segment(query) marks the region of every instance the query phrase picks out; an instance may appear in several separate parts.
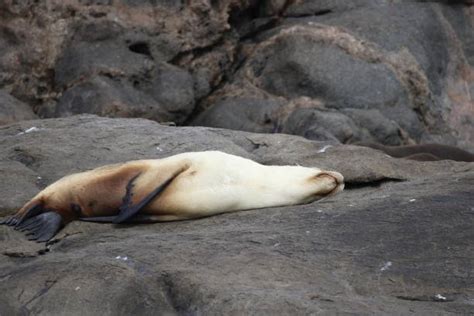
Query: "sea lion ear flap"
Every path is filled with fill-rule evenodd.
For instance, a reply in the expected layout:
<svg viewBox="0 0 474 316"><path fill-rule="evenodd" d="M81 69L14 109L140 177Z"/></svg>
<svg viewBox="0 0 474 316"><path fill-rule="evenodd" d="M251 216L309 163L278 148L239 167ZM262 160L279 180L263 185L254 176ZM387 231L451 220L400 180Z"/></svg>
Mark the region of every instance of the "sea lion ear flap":
<svg viewBox="0 0 474 316"><path fill-rule="evenodd" d="M119 213L112 222L116 224L125 222L136 214L162 192L166 189L171 182L183 171L182 169L177 172L171 176L159 185L151 192L147 195L140 201L137 204L133 205L131 201L132 191L134 185L134 181L141 175L139 174L133 177L128 183L126 189L126 194L123 200L123 204L119 209Z"/></svg>

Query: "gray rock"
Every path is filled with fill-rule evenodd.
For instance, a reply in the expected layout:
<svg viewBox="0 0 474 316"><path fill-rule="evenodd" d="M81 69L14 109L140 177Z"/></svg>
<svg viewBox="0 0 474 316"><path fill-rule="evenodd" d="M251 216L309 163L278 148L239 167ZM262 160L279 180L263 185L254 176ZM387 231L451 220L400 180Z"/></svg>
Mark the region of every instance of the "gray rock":
<svg viewBox="0 0 474 316"><path fill-rule="evenodd" d="M127 110L120 113L138 113L127 100L142 100L147 105L156 102L171 116L165 119L182 124L195 124L198 117L199 124L257 131L290 131L316 139L351 140L350 134L363 137L362 141L380 140L392 144L435 142L459 146L468 149L474 144L474 121L471 104L474 87L471 79L474 36L472 29L472 1L359 0L353 1L293 1L271 0L180 1L102 0L95 1L87 0L69 4L40 2L33 6L30 2L0 3L0 85L34 109L41 117L73 112L61 110L71 94L75 95L99 75L120 83L118 95ZM284 125L291 112L287 109L300 98L310 98L346 117L350 112L353 123L330 131L308 123L308 131ZM276 114L277 128L269 129L267 125L258 126L259 119L268 109L249 109L247 105L239 105L235 97L254 100L258 103L277 103L286 115ZM84 111L102 115L104 106L100 102L83 107ZM246 119L246 124L235 124L230 117ZM163 120L154 113L146 113L143 117ZM382 122L393 122L380 134ZM365 124L372 113L380 114L370 119L373 123Z"/></svg>
<svg viewBox="0 0 474 316"><path fill-rule="evenodd" d="M23 120L30 120L38 118L31 108L26 104L20 101L12 96L4 90L0 90L0 125L4 125Z"/></svg>
<svg viewBox="0 0 474 316"><path fill-rule="evenodd" d="M139 117L151 119L158 121L171 121L176 117L167 111L164 107L150 96L134 88L126 82L115 81L106 77L96 76L69 89L64 93L55 107L55 111L50 117L63 117L78 114L87 113L113 117Z"/></svg>
<svg viewBox="0 0 474 316"><path fill-rule="evenodd" d="M367 137L357 127L352 119L341 113L336 111L312 109L298 109L291 113L282 130L285 133L304 136L305 138L322 141L334 141L342 143L347 143L360 139L364 139Z"/></svg>
<svg viewBox="0 0 474 316"><path fill-rule="evenodd" d="M14 189L20 197L9 206L16 208L33 195L24 186L34 187L35 175L42 176L45 185L64 175L108 163L144 158L158 158L186 151L217 149L271 164L297 164L337 169L346 176L347 188L342 194L308 205L246 211L189 221L124 226L79 222L70 223L50 245L28 242L21 233L0 225L0 313L5 314L172 314L307 314L311 313L406 314L468 314L472 309L473 287L473 209L474 164L447 161L431 162L415 162L392 158L371 149L348 145L327 147L328 143L307 140L301 137L278 134L267 135L198 127L169 127L141 119L111 119L92 116L76 116L69 118L22 122L0 129L0 168L6 170L13 165L23 176L0 182L0 208L5 215L7 197ZM18 135L18 131L35 125L39 130Z"/></svg>
<svg viewBox="0 0 474 316"><path fill-rule="evenodd" d="M105 76L116 81L129 82L136 87L152 84L158 89L163 76L155 70L167 63L176 70L167 72L166 81L183 84L172 88L186 90L181 96L175 92L159 91L154 96L167 102L166 106L177 113L172 121L183 122L191 112L195 102L204 97L222 81L224 72L232 66L232 57L236 46L235 39L231 37L224 39L224 35L229 33L229 13L243 10L252 5L247 1L222 1L218 3L200 0L185 4L181 1L137 1L133 0L113 1L94 1L86 0L68 4L40 2L34 5L28 2L0 4L2 15L0 22L0 88L5 87L17 97L27 102L41 114L50 115L55 114L55 104L64 92L97 76ZM189 80L196 75L196 82ZM125 86L123 93L128 92Z"/></svg>
<svg viewBox="0 0 474 316"><path fill-rule="evenodd" d="M472 85L466 74L470 72L469 58L474 35L471 31L468 8L460 5L447 6L439 3L418 3L414 1L387 2L383 1L356 1L352 2L334 1L297 1L285 4L278 1L266 1L266 5L272 10L289 16L279 24L265 28L249 41L242 53L246 59L229 83L209 97L211 105L205 108L213 113L214 117L225 117L217 107L213 108L212 104L218 104L220 99L247 91L246 95L251 96L254 90L261 89L260 94L286 99L288 103L303 97L319 101L325 108L335 109L345 115L352 113L351 118L355 124L340 125L339 130L312 127L321 123L305 124L310 130L288 127L281 129L300 135L310 135L314 139L337 139L345 141L341 135L348 135L347 128L352 129L351 134L388 143L402 143L437 142L461 146L468 149L472 146L472 113L469 109L471 103L469 91ZM379 126L385 126L384 122L391 122L381 135ZM225 119L218 126L227 127ZM367 124L369 116L374 123ZM241 105L243 113L249 111Z"/></svg>
<svg viewBox="0 0 474 316"><path fill-rule="evenodd" d="M256 98L244 97L242 98L237 97L219 100L216 104L192 121L192 125L203 126L218 127L251 132L266 133L275 132L278 128L279 123L277 117L277 113L281 106L281 102Z"/></svg>
<svg viewBox="0 0 474 316"><path fill-rule="evenodd" d="M400 145L406 137L403 133L403 129L393 120L388 119L377 110L349 109L345 109L341 111L355 122L356 121L363 134L359 139L370 139L371 136L375 142L380 143L394 145ZM351 143L357 140L351 139Z"/></svg>
<svg viewBox="0 0 474 316"><path fill-rule="evenodd" d="M388 1L384 0L357 0L353 1L335 0L306 0L304 1L295 1L289 5L283 13L285 16L292 17L296 17L327 14L334 12L347 11L361 7L386 5Z"/></svg>
<svg viewBox="0 0 474 316"><path fill-rule="evenodd" d="M153 63L150 58L142 54L132 52L124 45L112 41L106 42L89 43L82 43L74 44L66 49L56 65L55 74L55 84L61 87L70 86L83 79L95 75L106 75L110 77L133 76L148 72L153 69Z"/></svg>
<svg viewBox="0 0 474 316"><path fill-rule="evenodd" d="M165 63L157 65L152 75L154 80L148 85L140 86L140 89L144 89L146 91L170 113L174 116L174 121L181 123L190 115L194 108L195 103L194 88L195 86L194 79L190 73L177 67Z"/></svg>

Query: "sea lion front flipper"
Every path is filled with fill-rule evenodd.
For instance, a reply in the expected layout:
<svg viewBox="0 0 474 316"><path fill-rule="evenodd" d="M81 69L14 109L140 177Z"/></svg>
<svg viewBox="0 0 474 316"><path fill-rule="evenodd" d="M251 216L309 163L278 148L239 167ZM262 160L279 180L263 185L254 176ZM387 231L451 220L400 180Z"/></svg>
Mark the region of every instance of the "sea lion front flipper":
<svg viewBox="0 0 474 316"><path fill-rule="evenodd" d="M180 220L189 219L188 217L176 215L160 215L140 214L136 214L124 222L128 223L154 223L159 222L176 221ZM84 217L78 219L86 222L109 223L113 223L113 222L117 216L99 216L97 217Z"/></svg>
<svg viewBox="0 0 474 316"><path fill-rule="evenodd" d="M31 201L19 212L11 216L7 217L6 217L0 221L0 225L17 226L21 224L26 220L39 214L43 211L43 207L41 203L34 200L32 201ZM22 213L20 212L24 209L26 210Z"/></svg>
<svg viewBox="0 0 474 316"><path fill-rule="evenodd" d="M136 214L132 216L134 217L129 218L123 222L130 223L150 223L158 221L153 219L153 216L146 214ZM81 221L89 222L106 223L113 223L117 216L100 216L96 217L82 217L78 219Z"/></svg>
<svg viewBox="0 0 474 316"><path fill-rule="evenodd" d="M27 235L29 240L35 240L38 242L45 242L51 239L63 226L63 221L61 215L55 212L46 212L39 215L30 218L17 227L20 230L24 230L28 231Z"/></svg>
<svg viewBox="0 0 474 316"><path fill-rule="evenodd" d="M123 205L119 208L120 212L115 218L112 222L116 224L125 222L136 214L144 207L163 191L164 191L169 184L182 172L181 170L173 175L155 189L136 204L134 206L131 202L132 190L135 180L139 175L132 178L127 185L126 195L123 200Z"/></svg>

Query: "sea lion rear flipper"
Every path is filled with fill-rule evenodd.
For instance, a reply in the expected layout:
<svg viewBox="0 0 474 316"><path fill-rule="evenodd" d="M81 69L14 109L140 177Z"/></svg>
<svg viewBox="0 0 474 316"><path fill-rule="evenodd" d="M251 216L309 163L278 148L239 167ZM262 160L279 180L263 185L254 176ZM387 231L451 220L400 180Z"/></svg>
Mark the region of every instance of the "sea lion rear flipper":
<svg viewBox="0 0 474 316"><path fill-rule="evenodd" d="M169 184L183 171L181 170L173 175L155 189L136 204L134 206L131 202L133 183L139 175L138 175L131 179L127 185L126 194L123 200L123 205L119 208L120 212L115 218L112 222L116 224L124 222L131 218L163 191L164 191Z"/></svg>
<svg viewBox="0 0 474 316"><path fill-rule="evenodd" d="M39 215L30 218L26 220L15 228L22 231L27 231L28 240L35 240L38 242L44 242L50 240L63 226L63 221L61 215L55 212L46 212Z"/></svg>

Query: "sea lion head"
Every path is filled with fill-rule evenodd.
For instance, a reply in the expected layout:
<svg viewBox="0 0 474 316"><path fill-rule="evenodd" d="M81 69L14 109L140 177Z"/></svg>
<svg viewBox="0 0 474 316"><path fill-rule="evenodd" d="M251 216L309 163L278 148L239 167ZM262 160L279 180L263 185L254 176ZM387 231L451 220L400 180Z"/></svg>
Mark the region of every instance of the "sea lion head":
<svg viewBox="0 0 474 316"><path fill-rule="evenodd" d="M309 203L335 194L343 190L344 186L344 177L338 172L298 166L285 166L280 169L272 168L271 173L272 177L268 176L269 181L273 183L280 183L278 190L275 190L275 197L279 200L286 200L283 204L292 204ZM278 185L274 184L275 188Z"/></svg>
<svg viewBox="0 0 474 316"><path fill-rule="evenodd" d="M314 176L310 177L307 181L313 189L315 199L321 199L319 198L330 196L342 191L344 188L344 179L343 175L338 172L321 170L318 170Z"/></svg>

